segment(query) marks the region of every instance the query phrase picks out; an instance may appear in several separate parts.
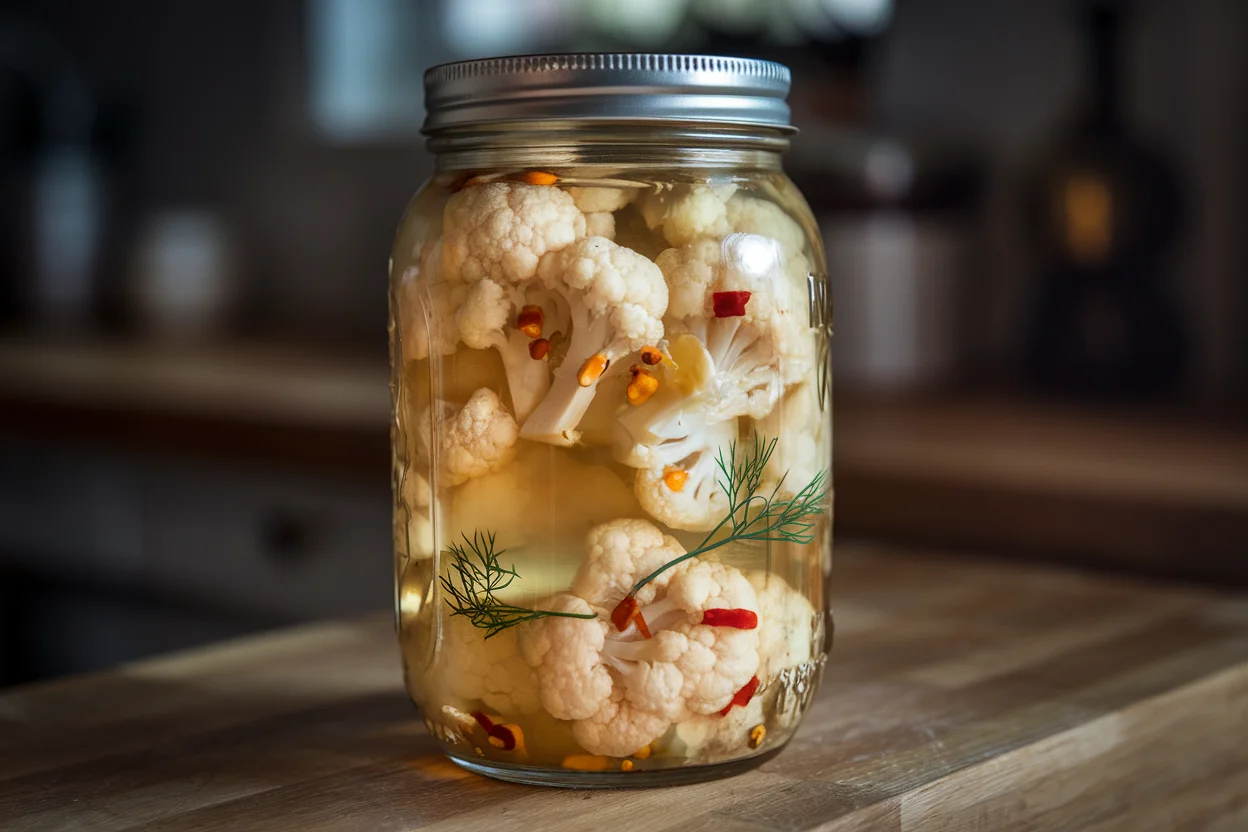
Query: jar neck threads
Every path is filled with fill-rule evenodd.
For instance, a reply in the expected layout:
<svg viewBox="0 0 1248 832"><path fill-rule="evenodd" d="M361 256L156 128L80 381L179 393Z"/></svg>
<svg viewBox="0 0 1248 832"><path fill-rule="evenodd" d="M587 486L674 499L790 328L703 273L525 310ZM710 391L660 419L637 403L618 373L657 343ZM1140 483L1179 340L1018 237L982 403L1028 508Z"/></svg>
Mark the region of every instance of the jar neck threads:
<svg viewBox="0 0 1248 832"><path fill-rule="evenodd" d="M584 121L542 122L513 122L439 130L428 139L427 147L436 157L436 167L440 172L500 168L534 168L584 166L605 166L619 168L722 168L780 170L782 153L789 147L788 133L764 127L732 127L718 124L660 123L596 124Z"/></svg>

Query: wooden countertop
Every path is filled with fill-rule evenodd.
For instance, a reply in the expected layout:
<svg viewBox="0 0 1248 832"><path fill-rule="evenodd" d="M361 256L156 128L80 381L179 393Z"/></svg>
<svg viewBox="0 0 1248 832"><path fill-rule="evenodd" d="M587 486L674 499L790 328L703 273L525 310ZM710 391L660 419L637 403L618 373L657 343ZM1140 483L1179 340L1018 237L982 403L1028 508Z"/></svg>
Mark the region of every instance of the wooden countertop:
<svg viewBox="0 0 1248 832"><path fill-rule="evenodd" d="M319 625L127 666L114 672L16 690L0 696L0 827L9 832L33 830L468 830L493 829L761 832L765 830L951 830L1248 828L1248 598L1032 567L1010 566L857 544L837 551L837 639L823 687L798 735L777 757L735 779L679 788L591 793L515 786L467 774L439 756L402 691L391 623L387 618Z"/></svg>

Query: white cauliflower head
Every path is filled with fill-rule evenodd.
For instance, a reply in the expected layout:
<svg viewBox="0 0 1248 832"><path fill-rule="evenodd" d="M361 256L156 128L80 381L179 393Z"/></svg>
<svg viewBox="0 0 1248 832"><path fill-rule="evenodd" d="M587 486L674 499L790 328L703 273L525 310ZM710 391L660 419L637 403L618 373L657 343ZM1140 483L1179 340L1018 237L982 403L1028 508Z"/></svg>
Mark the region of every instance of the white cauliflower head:
<svg viewBox="0 0 1248 832"><path fill-rule="evenodd" d="M570 195L554 187L504 182L490 182L465 188L450 197L443 213L442 264L444 279L453 282L473 282L487 278L514 285L531 279L543 254L561 249L585 234L585 219Z"/></svg>
<svg viewBox="0 0 1248 832"><path fill-rule="evenodd" d="M673 189L643 195L637 202L646 224L651 230L660 229L668 242L674 246L682 246L703 237L722 237L732 230L728 219L727 202L736 190L734 184L713 185L705 184L677 185Z"/></svg>
<svg viewBox="0 0 1248 832"><path fill-rule="evenodd" d="M541 256L560 249L586 234L586 220L569 195L553 187L504 182L492 182L463 189L448 200L444 213L440 278L459 295L452 307L454 319L443 326L472 349L496 348L503 361L516 418L522 422L550 388L550 372L547 362L530 354L530 342L545 334L548 318L556 314L552 298L534 280ZM532 329L521 325L519 318L525 308L538 310Z"/></svg>
<svg viewBox="0 0 1248 832"><path fill-rule="evenodd" d="M458 285L448 286L441 282L441 241L427 247L420 259L419 265L408 268L401 276L396 286L393 302L397 307L394 316L399 326L403 361L412 361L427 358L431 351L437 355L448 355L454 352L459 342L459 332L454 319L454 311L462 302L466 294L465 287Z"/></svg>
<svg viewBox="0 0 1248 832"><path fill-rule="evenodd" d="M771 683L779 672L787 668L803 664L812 658L813 638L816 614L812 605L805 595L795 590L780 576L760 570L749 572L748 579L755 590L758 604L759 618L759 646L760 662L758 674L763 683Z"/></svg>
<svg viewBox="0 0 1248 832"><path fill-rule="evenodd" d="M726 714L716 714L708 716L694 716L676 723L669 742L665 750L669 753L699 763L715 762L740 756L752 747L750 733L756 726L765 725L763 696L755 696L745 707L734 707Z"/></svg>
<svg viewBox="0 0 1248 832"><path fill-rule="evenodd" d="M666 563L684 554L684 549L676 539L663 533L651 523L641 519L616 519L592 528L586 538L586 556L571 585L572 592L596 607L611 608L630 592L636 583ZM662 582L648 584L639 594L638 599L644 603L652 599Z"/></svg>
<svg viewBox="0 0 1248 832"><path fill-rule="evenodd" d="M462 408L440 401L420 415L418 422L421 427L419 440L426 457L435 456L441 475L449 486L456 486L501 468L513 458L519 434L519 427L494 391L483 388L476 391ZM435 453L431 437L438 437L439 443Z"/></svg>
<svg viewBox="0 0 1248 832"><path fill-rule="evenodd" d="M614 241L616 236L614 214L606 212L586 213L586 229L588 237L600 237Z"/></svg>
<svg viewBox="0 0 1248 832"><path fill-rule="evenodd" d="M609 621L600 614L596 619L561 617L542 618L519 626L519 644L523 657L530 667L536 670L540 688L540 699L544 708L557 719L572 720L587 719L596 714L610 697L614 682L601 658ZM556 595L542 604L541 608L549 611L582 615L595 612L584 599L566 593Z"/></svg>
<svg viewBox="0 0 1248 832"><path fill-rule="evenodd" d="M671 528L690 531L709 531L728 513L728 499L720 484L719 456L726 453L737 438L737 419L715 420L710 384L714 369L707 351L694 336L681 335L670 344L669 352L677 366L659 368L660 390L645 403L627 410L615 421L613 453L618 462L640 469L634 479L634 494L645 512Z"/></svg>
<svg viewBox="0 0 1248 832"><path fill-rule="evenodd" d="M542 703L554 717L574 721L573 734L589 753L625 756L660 737L675 719L721 711L748 685L758 669L757 601L753 587L738 569L718 563L687 561L663 573L636 596L641 606L622 632L612 623L610 607L624 599L636 578L661 557L684 554L678 543L643 521L615 522L610 529L590 531L591 553L573 584L607 602L603 605L592 604L578 594L564 593L544 605L545 610L598 614L594 620L546 617L522 625L520 649L537 676ZM619 574L600 574L618 568Z"/></svg>
<svg viewBox="0 0 1248 832"><path fill-rule="evenodd" d="M580 240L543 258L537 274L544 287L559 296L569 315L571 330L563 360L557 369L549 392L523 425L521 435L526 439L567 446L579 441L576 427L594 397L599 380L611 362L663 337L662 316L667 309L668 293L662 274L653 262L604 238L594 237Z"/></svg>
<svg viewBox="0 0 1248 832"><path fill-rule="evenodd" d="M814 382L806 382L790 388L776 408L756 424L757 431L762 435L776 440L776 444L764 470L764 479L768 491L777 486L780 497L791 498L817 475L830 467L831 450L824 446L823 439L827 432L824 415L820 410Z"/></svg>
<svg viewBox="0 0 1248 832"><path fill-rule="evenodd" d="M606 213L612 213L621 209L632 202L637 197L637 188L585 187L575 186L567 188L567 193L571 196L575 205L585 214Z"/></svg>
<svg viewBox="0 0 1248 832"><path fill-rule="evenodd" d="M541 300L531 285L509 286L489 278L484 278L470 285L454 317L454 325L465 345L475 349L495 348L501 357L516 418L522 422L547 393L550 385L550 371L547 361L533 358L529 346L533 338L517 325L518 313L533 300ZM543 323L548 313L541 302L531 305Z"/></svg>
<svg viewBox="0 0 1248 832"><path fill-rule="evenodd" d="M514 630L503 630L487 640L483 630L475 627L467 617L453 615L443 618L442 642L437 661L425 672L433 685L438 685L452 697L451 703L459 707L481 701L486 708L507 716L527 715L537 711L540 706L536 676L521 654L517 635Z"/></svg>
<svg viewBox="0 0 1248 832"><path fill-rule="evenodd" d="M777 240L787 258L802 255L806 245L806 235L800 225L791 218L789 214L773 202L739 193L733 196L726 205L726 218L733 231L765 236Z"/></svg>
<svg viewBox="0 0 1248 832"><path fill-rule="evenodd" d="M774 710L779 700L777 686L789 683L781 678L782 671L805 664L813 658L815 611L809 600L777 575L758 570L748 573L748 580L756 591L759 619L759 693L745 706L731 708L727 714L691 717L675 724L667 751L700 762L711 762L737 756L757 746L750 735L758 726L770 724L773 730L790 728L801 714L795 706L781 712ZM771 720L765 720L764 712L771 709ZM801 697L789 697L795 705Z"/></svg>
<svg viewBox="0 0 1248 832"><path fill-rule="evenodd" d="M816 344L804 302L781 267L783 259L779 243L761 235L735 233L720 241L699 241L688 246L663 252L656 260L671 288L672 300L665 320L669 336L686 333L696 336L708 350L713 366L714 419L746 415L759 419L769 412L786 385L799 382L812 371Z"/></svg>
<svg viewBox="0 0 1248 832"><path fill-rule="evenodd" d="M634 495L643 509L657 520L674 529L690 531L708 531L716 526L729 511L728 498L722 487L719 463L722 454L726 459L728 449L738 436L735 420L706 424L683 435L670 436L648 450L649 465L637 471L634 483ZM671 430L677 434L687 429L676 419L665 422L661 420L651 427L657 431Z"/></svg>
<svg viewBox="0 0 1248 832"><path fill-rule="evenodd" d="M432 557L434 550L433 528L430 517L431 496L429 482L425 477L408 466L404 468L400 476L400 495L403 505L403 512L396 512L397 530L406 535L404 550L414 559L423 559ZM406 516L406 524L401 523L404 512Z"/></svg>

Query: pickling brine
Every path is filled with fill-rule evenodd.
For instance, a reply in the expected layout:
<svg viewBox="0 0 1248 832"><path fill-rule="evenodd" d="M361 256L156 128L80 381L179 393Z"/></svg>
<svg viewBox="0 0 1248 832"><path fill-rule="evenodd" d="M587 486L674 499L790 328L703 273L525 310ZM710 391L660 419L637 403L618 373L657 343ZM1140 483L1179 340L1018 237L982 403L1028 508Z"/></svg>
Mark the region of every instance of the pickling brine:
<svg viewBox="0 0 1248 832"><path fill-rule="evenodd" d="M390 265L396 577L399 631L408 688L447 754L468 768L509 779L569 786L668 783L718 775L785 744L820 681L829 632L825 587L831 552L831 418L828 370L829 315L822 251L806 204L778 166L783 130L752 126L753 142L733 133L694 138L679 124L656 124L641 145L626 123L555 125L531 114L505 131L471 122L429 130L439 170L412 202L400 228ZM477 76L453 66L433 71L430 98L439 86ZM499 86L520 72L514 61L494 71Z"/></svg>

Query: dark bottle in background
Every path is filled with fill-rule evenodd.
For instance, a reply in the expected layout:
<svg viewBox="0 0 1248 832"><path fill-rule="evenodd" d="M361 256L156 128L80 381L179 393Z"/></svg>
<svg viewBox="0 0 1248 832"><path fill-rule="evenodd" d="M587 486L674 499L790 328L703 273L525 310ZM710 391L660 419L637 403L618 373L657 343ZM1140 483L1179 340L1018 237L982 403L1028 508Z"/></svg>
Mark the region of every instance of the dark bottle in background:
<svg viewBox="0 0 1248 832"><path fill-rule="evenodd" d="M1122 117L1119 44L1125 7L1115 2L1093 1L1083 7L1089 77L1085 109L1037 167L1026 188L1025 216L1038 267L1035 297L1025 345L1025 372L1030 382L1048 389L1086 396L1137 397L1172 391L1181 384L1187 364L1187 339L1182 317L1167 284L1167 259L1183 222L1182 189L1178 175L1168 157L1136 136Z"/></svg>

